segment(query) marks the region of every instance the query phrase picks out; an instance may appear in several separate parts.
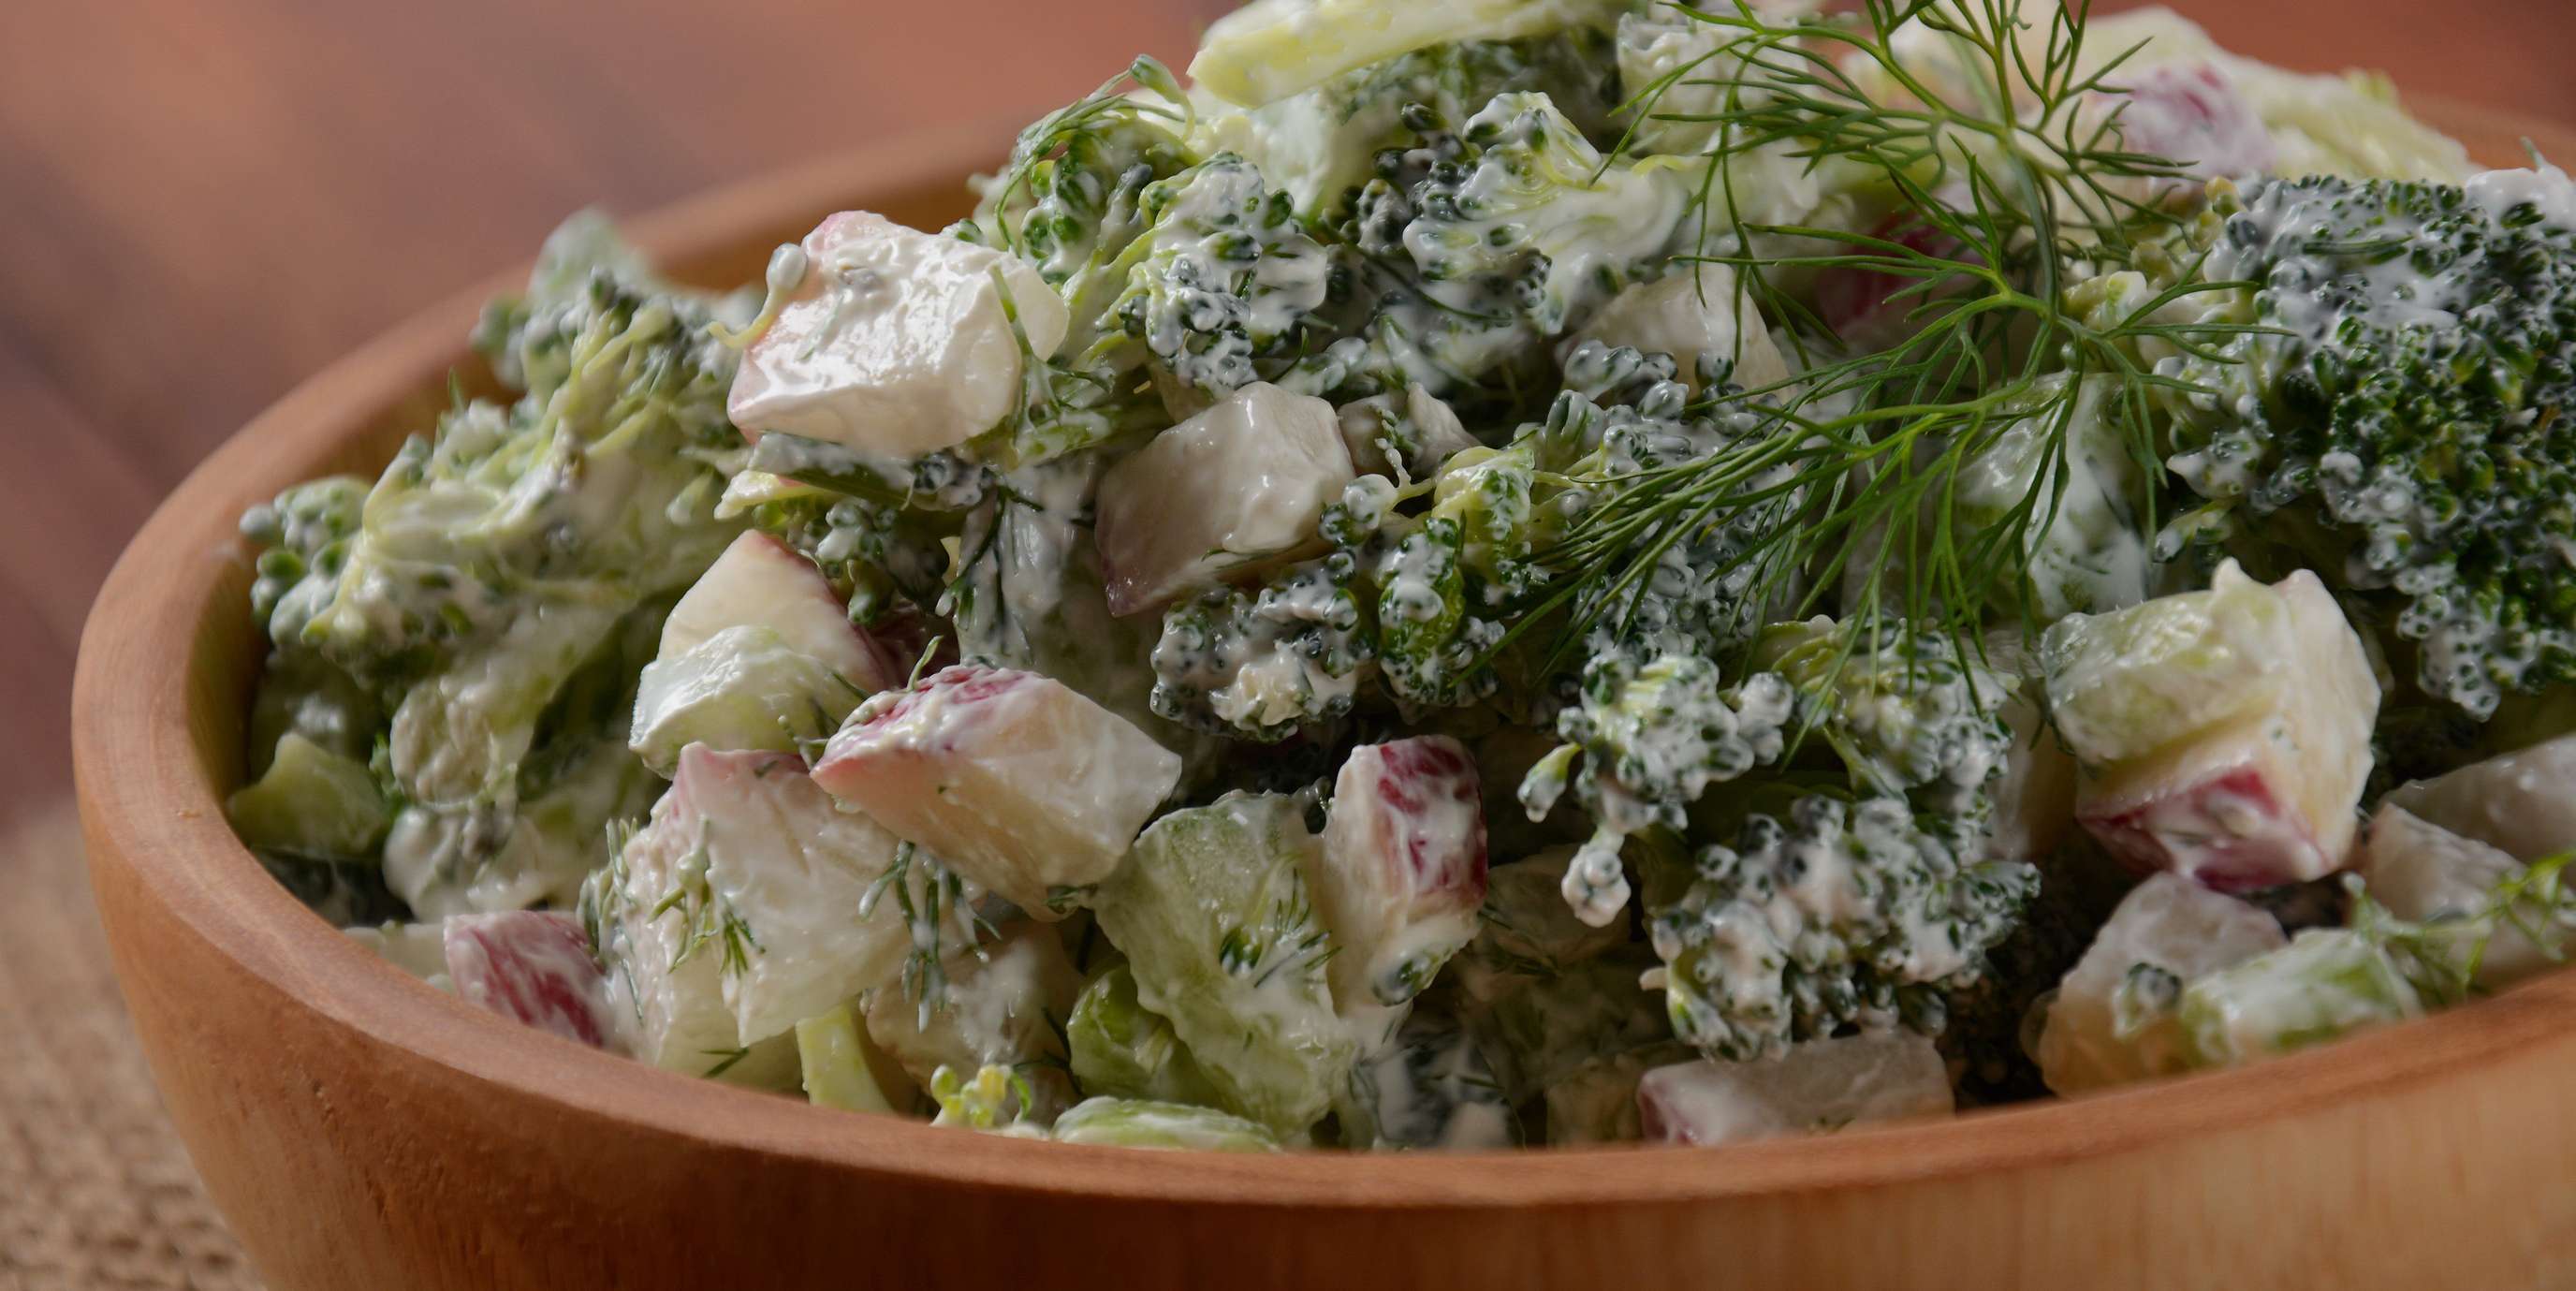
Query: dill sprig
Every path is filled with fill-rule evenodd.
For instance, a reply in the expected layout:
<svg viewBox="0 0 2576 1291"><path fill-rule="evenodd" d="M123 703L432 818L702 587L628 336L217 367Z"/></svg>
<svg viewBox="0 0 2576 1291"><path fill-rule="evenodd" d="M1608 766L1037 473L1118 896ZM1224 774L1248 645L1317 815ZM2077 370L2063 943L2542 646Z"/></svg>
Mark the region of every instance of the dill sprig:
<svg viewBox="0 0 2576 1291"><path fill-rule="evenodd" d="M2498 880L2475 910L2419 921L2402 919L2372 898L2357 875L2345 879L2353 904L2347 924L2401 965L2408 980L2441 1007L2453 1006L2485 991L2477 979L2496 935L2508 929L2520 933L2544 958L2564 963L2571 939L2576 939L2576 890L2569 887L2566 872L2576 861L2576 852L2564 852L2531 863Z"/></svg>
<svg viewBox="0 0 2576 1291"><path fill-rule="evenodd" d="M671 889L645 915L650 921L676 911L683 921L684 935L668 967L674 972L712 944L718 951L721 977L736 977L748 971L751 954L766 952L750 925L723 893L715 889L710 879L711 848L707 836L712 827L704 825L696 847L678 863Z"/></svg>
<svg viewBox="0 0 2576 1291"><path fill-rule="evenodd" d="M913 941L900 977L905 995L918 1003L918 1024L926 1030L934 1013L947 1007L947 961L956 953L970 954L982 962L989 954L980 943L998 935L997 929L976 907L963 877L910 841L900 843L891 862L862 895L857 913L862 920L871 917L883 898L891 893ZM950 944L952 936L962 941L962 946Z"/></svg>
<svg viewBox="0 0 2576 1291"><path fill-rule="evenodd" d="M2086 69L2086 5L2051 6L2044 39L2030 42L2020 0L1867 0L1860 15L1767 19L1742 0L1730 11L1680 10L1726 34L1714 50L1643 88L1627 108L1635 120L1688 120L1714 125L1711 154L1695 198L1696 245L1677 261L1726 266L1767 315L1786 323L1806 370L1737 401L1754 427L1708 455L1579 484L1594 496L1543 558L1550 577L1519 611L1507 641L1546 631L1549 672L1580 658L1589 634L1628 615L1672 546L1758 509L1796 509L1703 578L1754 570L1749 601L1809 611L1848 574L1865 576L1845 618L1904 617L1968 638L1999 588L2035 624L2032 538L2055 522L2068 478L2068 435L2096 378L2110 382L2101 405L2135 458L2157 476L2150 396L2203 388L2158 372L2140 351L2157 347L2207 357L2243 324L2168 321L2169 307L2194 295L2239 288L2147 254L2182 227L2155 191L2182 178L2181 164L2123 147L2113 74L2135 48ZM1861 174L1892 198L1892 212L1871 233L1743 219L1734 172L1760 149L1809 168ZM1897 282L1907 335L1881 351L1858 353L1778 282L1785 270L1880 274ZM1970 517L1959 504L1963 473L2008 430L2040 427L2033 487L1998 516ZM2115 317L2091 321L2065 303L2068 286L2146 260L2172 270L2173 282ZM1893 33L1911 22L1956 54L1955 79L1898 50ZM1720 89L1714 112L1661 113L1661 99L1683 83Z"/></svg>
<svg viewBox="0 0 2576 1291"><path fill-rule="evenodd" d="M984 203L993 213L991 232L1000 248L1016 252L1029 251L1030 241L1025 219L1012 219L1013 212L1035 206L1046 196L1050 164L1118 119L1147 120L1176 125L1175 134L1188 134L1191 118L1188 97L1169 68L1150 56L1139 56L1128 69L1083 98L1045 116L1022 131L1004 168L985 188ZM1149 90L1165 102L1153 103L1126 92L1129 85Z"/></svg>

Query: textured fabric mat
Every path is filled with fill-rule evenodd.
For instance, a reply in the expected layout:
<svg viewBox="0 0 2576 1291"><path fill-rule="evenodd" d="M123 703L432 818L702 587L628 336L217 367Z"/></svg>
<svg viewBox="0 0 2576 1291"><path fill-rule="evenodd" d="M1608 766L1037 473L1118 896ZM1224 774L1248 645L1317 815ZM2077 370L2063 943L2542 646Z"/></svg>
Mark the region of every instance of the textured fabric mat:
<svg viewBox="0 0 2576 1291"><path fill-rule="evenodd" d="M123 1291L128 1288L249 1291L261 1285L204 1192L163 1111L117 990L82 862L77 817L67 801L0 824L0 1018L7 1031L7 1052L0 1056L0 1291Z"/></svg>

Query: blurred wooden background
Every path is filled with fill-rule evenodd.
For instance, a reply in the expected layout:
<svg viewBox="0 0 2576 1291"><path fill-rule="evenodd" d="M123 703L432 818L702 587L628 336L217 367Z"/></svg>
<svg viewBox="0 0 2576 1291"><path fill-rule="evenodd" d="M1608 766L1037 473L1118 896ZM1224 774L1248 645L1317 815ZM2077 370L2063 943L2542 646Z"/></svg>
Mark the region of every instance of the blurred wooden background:
<svg viewBox="0 0 2576 1291"><path fill-rule="evenodd" d="M92 591L139 520L215 443L298 380L410 312L530 252L555 220L585 203L633 213L707 186L941 118L965 103L1039 111L1096 84L1141 49L1179 60L1220 0L899 4L886 0L434 0L0 0L0 580L0 1007L24 1028L0 1079L0 1288L249 1285L165 1133L117 1011L65 818L68 675ZM2293 67L2386 67L2410 90L2576 122L2576 2L2566 0L2178 0L2228 47Z"/></svg>

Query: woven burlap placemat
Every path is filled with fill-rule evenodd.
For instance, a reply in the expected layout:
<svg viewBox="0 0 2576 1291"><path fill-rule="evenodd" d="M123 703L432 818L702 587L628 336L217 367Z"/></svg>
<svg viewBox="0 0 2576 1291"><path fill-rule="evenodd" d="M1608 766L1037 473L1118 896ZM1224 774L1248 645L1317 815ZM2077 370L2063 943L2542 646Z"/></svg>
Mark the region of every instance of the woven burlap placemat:
<svg viewBox="0 0 2576 1291"><path fill-rule="evenodd" d="M0 1056L0 1291L120 1291L130 1287L246 1291L261 1285L207 1197L164 1113L117 990L85 874L75 813L66 801L0 823L0 1026L7 1030Z"/></svg>

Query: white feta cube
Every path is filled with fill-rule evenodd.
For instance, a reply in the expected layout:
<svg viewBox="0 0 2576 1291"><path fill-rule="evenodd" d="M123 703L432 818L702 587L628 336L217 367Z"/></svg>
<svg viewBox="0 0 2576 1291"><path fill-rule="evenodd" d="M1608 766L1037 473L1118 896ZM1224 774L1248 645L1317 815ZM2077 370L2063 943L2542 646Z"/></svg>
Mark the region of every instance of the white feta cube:
<svg viewBox="0 0 2576 1291"><path fill-rule="evenodd" d="M1339 772L1320 854L1320 872L1309 881L1321 915L1338 948L1327 972L1336 1002L1344 1006L1401 1004L1419 992L1446 961L1474 936L1486 888L1486 843L1476 765L1462 744L1447 736L1424 736L1356 747Z"/></svg>
<svg viewBox="0 0 2576 1291"><path fill-rule="evenodd" d="M746 350L729 395L728 414L749 435L783 432L905 459L955 446L997 425L1021 397L1022 349L1011 316L1036 356L1047 357L1061 344L1069 323L1065 304L1031 266L1011 255L949 236L919 232L867 212L841 212L827 218L801 242L803 272L777 303L774 317Z"/></svg>
<svg viewBox="0 0 2576 1291"><path fill-rule="evenodd" d="M1641 1134L1650 1142L1705 1145L1839 1129L1856 1123L1952 1113L1956 1109L1945 1064L1932 1039L1902 1031L1822 1040L1794 1045L1779 1057L1741 1062L1699 1060L1651 1069L1639 1081L1636 1096Z"/></svg>
<svg viewBox="0 0 2576 1291"><path fill-rule="evenodd" d="M2033 1054L2050 1089L2069 1095L2187 1070L2193 1062L2175 1013L2183 985L2198 977L2263 955L2288 944L2279 924L2266 911L2170 873L2149 878L2122 901L2052 998Z"/></svg>
<svg viewBox="0 0 2576 1291"><path fill-rule="evenodd" d="M1042 920L1058 917L1050 901L1065 890L1089 886L1107 877L1179 778L1182 761L1125 720L1051 678L1020 671L961 664L926 677L906 691L883 693L860 707L830 742L814 776L825 789L901 837L919 844L966 876Z"/></svg>
<svg viewBox="0 0 2576 1291"><path fill-rule="evenodd" d="M1255 382L1163 433L1103 474L1098 493L1096 534L1112 613L1124 616L1157 607L1190 590L1216 585L1228 577L1312 550L1322 512L1357 475L1331 404Z"/></svg>

